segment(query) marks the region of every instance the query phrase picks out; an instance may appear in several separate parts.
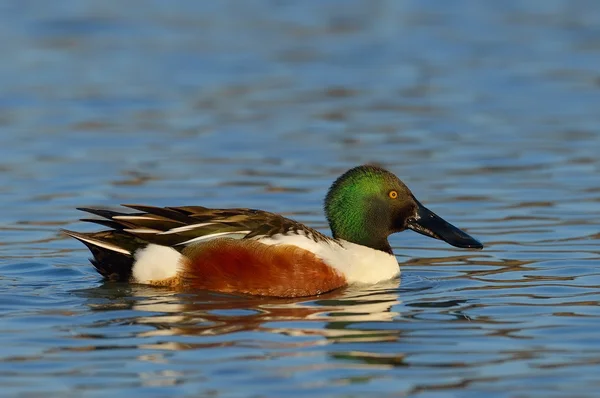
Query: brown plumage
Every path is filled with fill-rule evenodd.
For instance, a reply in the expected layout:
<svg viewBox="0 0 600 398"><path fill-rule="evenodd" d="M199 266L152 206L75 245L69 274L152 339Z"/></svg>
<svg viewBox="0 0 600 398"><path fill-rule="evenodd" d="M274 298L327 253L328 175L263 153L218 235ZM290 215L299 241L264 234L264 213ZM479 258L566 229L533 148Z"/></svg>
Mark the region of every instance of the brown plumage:
<svg viewBox="0 0 600 398"><path fill-rule="evenodd" d="M326 264L313 253L292 245L267 245L254 240L243 240L222 238L209 241L201 244L188 246L182 253L185 259L180 280L174 282L188 287L230 293L236 292L255 295L285 297L298 297L315 295L327 292L346 285L346 279L334 269Z"/></svg>
<svg viewBox="0 0 600 398"><path fill-rule="evenodd" d="M102 217L102 219L93 219L87 218L81 220L102 225L112 229L98 232L86 233L63 230L63 232L79 240L89 248L94 257L91 261L97 271L107 279L115 281L128 281L131 276L135 252L149 244L168 246L180 251L184 250L188 241L219 233L237 234L243 241L262 236L268 237L280 234L305 234L316 242L338 243L337 241L303 224L277 214L266 211L240 208L236 209L212 209L200 206L168 207L158 207L138 205L123 205L139 212L127 213L95 208L78 208L83 211ZM164 282L170 285L175 282Z"/></svg>

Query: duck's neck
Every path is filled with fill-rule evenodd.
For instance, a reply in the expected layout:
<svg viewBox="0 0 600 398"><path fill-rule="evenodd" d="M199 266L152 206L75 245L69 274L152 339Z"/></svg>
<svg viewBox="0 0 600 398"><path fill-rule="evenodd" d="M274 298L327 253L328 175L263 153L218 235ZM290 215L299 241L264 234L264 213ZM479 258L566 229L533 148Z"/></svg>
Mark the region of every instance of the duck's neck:
<svg viewBox="0 0 600 398"><path fill-rule="evenodd" d="M393 254L393 252L387 238L375 237L376 236L370 237L364 235L356 236L351 234L341 233L337 231L332 227L332 234L334 238L343 240L373 249L382 251L386 253Z"/></svg>
<svg viewBox="0 0 600 398"><path fill-rule="evenodd" d="M328 215L329 222L333 237L347 241L391 254L393 254L392 250L387 238L388 234L383 226L386 225L387 220L385 219L386 215L379 212L373 212L368 210L368 205L364 212L337 212Z"/></svg>
<svg viewBox="0 0 600 398"><path fill-rule="evenodd" d="M382 251L391 255L393 255L393 252L391 247L386 237L382 239L374 240L366 242L358 242L354 241L353 243L359 244L376 250Z"/></svg>

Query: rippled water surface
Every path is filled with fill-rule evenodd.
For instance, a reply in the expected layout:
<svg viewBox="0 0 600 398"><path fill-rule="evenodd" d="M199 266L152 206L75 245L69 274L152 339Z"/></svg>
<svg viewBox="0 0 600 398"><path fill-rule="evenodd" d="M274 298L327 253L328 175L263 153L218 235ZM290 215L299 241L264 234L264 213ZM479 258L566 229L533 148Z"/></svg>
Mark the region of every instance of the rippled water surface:
<svg viewBox="0 0 600 398"><path fill-rule="evenodd" d="M600 5L593 0L513 1L223 1L217 2L5 1L0 7L0 290L0 384L3 396L164 397L168 396L265 397L397 397L592 397L600 390L600 42ZM77 206L113 206L122 203L260 208L283 213L328 232L320 206L330 182L347 168L374 161L397 173L425 205L486 243L483 251L460 250L408 231L390 238L402 270L401 279L375 286L354 287L313 298L293 300L256 299L207 293L183 294L168 290L102 282L87 260L89 253L81 244L58 233L58 228L92 230L78 220Z"/></svg>

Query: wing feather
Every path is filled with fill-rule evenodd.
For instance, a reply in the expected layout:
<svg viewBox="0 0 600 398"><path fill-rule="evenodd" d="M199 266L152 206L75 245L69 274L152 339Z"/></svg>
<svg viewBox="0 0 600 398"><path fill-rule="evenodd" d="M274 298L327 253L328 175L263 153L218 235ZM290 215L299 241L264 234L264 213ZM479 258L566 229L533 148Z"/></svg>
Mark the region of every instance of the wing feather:
<svg viewBox="0 0 600 398"><path fill-rule="evenodd" d="M134 236L146 242L169 246L185 246L193 243L218 237L232 237L245 239L267 237L282 234L302 233L316 241L335 241L313 229L295 221L277 214L259 210L242 208L232 209L212 209L200 206L166 207L158 207L128 204L123 206L139 211L135 213L123 213L109 210L90 208L79 209L104 218L103 220L88 220Z"/></svg>

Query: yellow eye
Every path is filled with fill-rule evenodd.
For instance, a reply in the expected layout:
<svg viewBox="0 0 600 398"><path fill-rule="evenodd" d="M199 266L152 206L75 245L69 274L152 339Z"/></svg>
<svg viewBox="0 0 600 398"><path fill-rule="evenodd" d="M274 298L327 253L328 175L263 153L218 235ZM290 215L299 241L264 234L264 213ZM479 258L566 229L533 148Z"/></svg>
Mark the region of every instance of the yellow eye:
<svg viewBox="0 0 600 398"><path fill-rule="evenodd" d="M388 193L388 194L391 199L396 199L398 196L398 192L394 190L393 190Z"/></svg>

